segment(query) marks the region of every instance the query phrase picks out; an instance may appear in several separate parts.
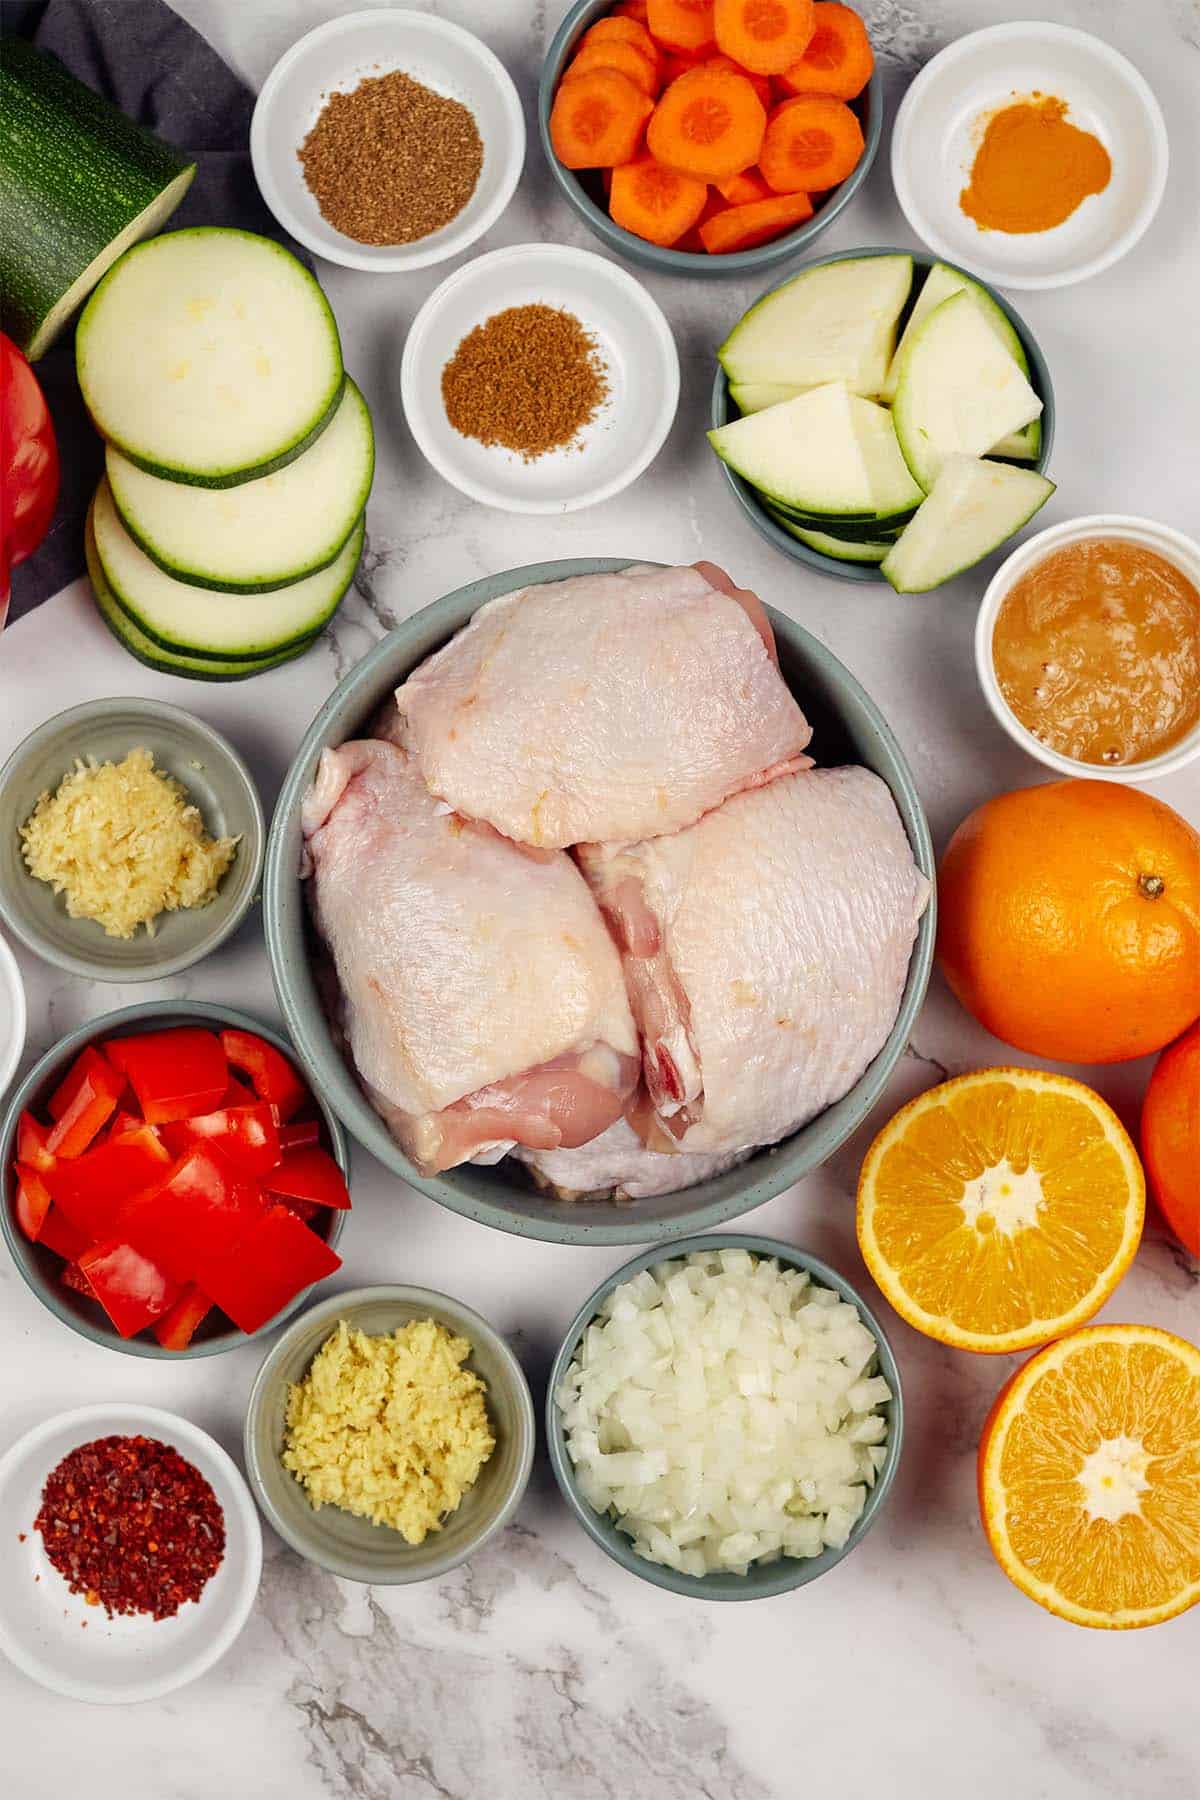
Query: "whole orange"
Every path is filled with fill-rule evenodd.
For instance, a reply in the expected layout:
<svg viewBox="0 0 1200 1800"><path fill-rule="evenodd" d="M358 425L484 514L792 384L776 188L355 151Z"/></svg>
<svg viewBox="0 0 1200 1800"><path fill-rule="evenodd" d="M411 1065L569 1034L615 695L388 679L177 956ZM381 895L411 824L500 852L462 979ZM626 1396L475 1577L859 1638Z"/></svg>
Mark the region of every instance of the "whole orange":
<svg viewBox="0 0 1200 1800"><path fill-rule="evenodd" d="M958 827L939 868L939 959L949 984L964 1006L997 1037L1020 1049L1051 1060L1082 1063L1114 1062L1153 1053L1172 1041L1200 1016L1200 835L1170 807L1131 787L1097 780L1064 780L1002 794L980 806Z"/></svg>
<svg viewBox="0 0 1200 1800"><path fill-rule="evenodd" d="M1154 1070L1143 1103L1141 1138L1143 1159L1153 1195L1172 1233L1194 1255L1200 1258L1200 1022L1162 1055Z"/></svg>

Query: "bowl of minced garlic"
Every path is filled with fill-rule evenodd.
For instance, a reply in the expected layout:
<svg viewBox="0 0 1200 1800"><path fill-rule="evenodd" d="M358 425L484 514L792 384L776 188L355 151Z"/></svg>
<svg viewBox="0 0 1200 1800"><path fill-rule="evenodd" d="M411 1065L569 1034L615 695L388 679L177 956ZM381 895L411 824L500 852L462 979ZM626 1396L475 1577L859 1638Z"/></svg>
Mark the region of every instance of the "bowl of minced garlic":
<svg viewBox="0 0 1200 1800"><path fill-rule="evenodd" d="M507 1343L478 1314L442 1293L400 1286L368 1288L338 1295L302 1315L282 1336L265 1360L252 1390L245 1430L245 1464L259 1504L277 1531L301 1555L340 1576L368 1583L396 1584L433 1578L464 1561L512 1519L529 1480L536 1431L526 1377Z"/></svg>
<svg viewBox="0 0 1200 1800"><path fill-rule="evenodd" d="M266 837L257 789L246 765L222 736L176 707L135 698L96 701L56 716L25 739L0 773L0 917L27 946L68 972L87 978L124 982L163 978L187 968L221 944L238 926L255 898Z"/></svg>

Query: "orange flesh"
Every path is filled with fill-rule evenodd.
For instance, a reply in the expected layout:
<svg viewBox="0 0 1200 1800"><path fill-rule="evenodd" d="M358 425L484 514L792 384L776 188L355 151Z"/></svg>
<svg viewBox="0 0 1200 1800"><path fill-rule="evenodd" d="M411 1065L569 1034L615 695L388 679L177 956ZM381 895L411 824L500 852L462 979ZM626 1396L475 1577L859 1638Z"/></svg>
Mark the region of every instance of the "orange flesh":
<svg viewBox="0 0 1200 1800"><path fill-rule="evenodd" d="M1172 563L1139 545L1121 540L1091 539L1059 549L1033 566L1005 598L993 631L993 661L1003 697L1022 724L1047 747L1083 763L1104 766L1135 764L1156 757L1180 742L1200 723L1200 593Z"/></svg>

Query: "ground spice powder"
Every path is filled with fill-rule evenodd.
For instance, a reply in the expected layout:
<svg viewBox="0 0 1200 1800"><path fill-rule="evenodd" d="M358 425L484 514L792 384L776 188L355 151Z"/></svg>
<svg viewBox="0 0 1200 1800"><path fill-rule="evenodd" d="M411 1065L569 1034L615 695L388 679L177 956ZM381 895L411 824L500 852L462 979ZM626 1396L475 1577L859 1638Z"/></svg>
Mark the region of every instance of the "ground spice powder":
<svg viewBox="0 0 1200 1800"><path fill-rule="evenodd" d="M981 229L1016 234L1036 233L1060 226L1088 196L1104 191L1111 177L1111 159L1097 137L1069 123L1065 101L1035 92L995 112L989 119L973 163L969 185L960 192L960 207Z"/></svg>
<svg viewBox="0 0 1200 1800"><path fill-rule="evenodd" d="M376 245L401 245L421 239L445 226L460 213L474 193L483 165L483 144L473 115L463 103L436 93L400 70L363 80L352 92L332 94L298 152L307 185L329 225L356 241Z"/></svg>
<svg viewBox="0 0 1200 1800"><path fill-rule="evenodd" d="M542 303L533 303L500 311L464 337L442 374L442 392L447 418L455 430L488 446L499 445L518 452L527 462L572 442L599 409L609 392L608 374L594 338L571 312Z"/></svg>
<svg viewBox="0 0 1200 1800"><path fill-rule="evenodd" d="M49 1560L73 1591L110 1614L148 1614L157 1620L173 1616L185 1601L196 1601L223 1559L225 1544L224 1514L208 1480L170 1445L139 1435L106 1437L83 1444L68 1454L47 1477L35 1526L41 1534Z"/></svg>

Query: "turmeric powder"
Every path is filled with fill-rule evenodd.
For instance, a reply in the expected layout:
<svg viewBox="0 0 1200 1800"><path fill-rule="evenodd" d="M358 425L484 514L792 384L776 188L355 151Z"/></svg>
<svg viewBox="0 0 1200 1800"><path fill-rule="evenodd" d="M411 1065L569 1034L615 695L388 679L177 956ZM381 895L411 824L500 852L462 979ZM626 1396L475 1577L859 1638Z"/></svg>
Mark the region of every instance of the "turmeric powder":
<svg viewBox="0 0 1200 1800"><path fill-rule="evenodd" d="M1103 191L1112 175L1109 153L1095 136L1068 122L1065 101L1035 93L992 114L973 162L969 185L960 192L960 207L983 230L996 230L1014 234L1038 233L1064 223L1087 196Z"/></svg>

